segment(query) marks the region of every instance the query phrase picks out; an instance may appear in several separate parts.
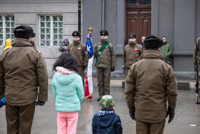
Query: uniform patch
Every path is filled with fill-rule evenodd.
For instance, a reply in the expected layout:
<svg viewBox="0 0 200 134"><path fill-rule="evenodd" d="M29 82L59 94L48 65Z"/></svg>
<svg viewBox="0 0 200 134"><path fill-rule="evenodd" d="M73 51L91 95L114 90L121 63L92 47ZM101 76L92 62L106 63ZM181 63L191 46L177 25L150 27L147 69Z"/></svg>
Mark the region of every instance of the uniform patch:
<svg viewBox="0 0 200 134"><path fill-rule="evenodd" d="M105 47L105 49L109 48L107 47L109 46Z"/></svg>
<svg viewBox="0 0 200 134"><path fill-rule="evenodd" d="M134 49L134 51L138 51L138 49Z"/></svg>
<svg viewBox="0 0 200 134"><path fill-rule="evenodd" d="M115 53L115 49L114 47L114 51Z"/></svg>
<svg viewBox="0 0 200 134"><path fill-rule="evenodd" d="M81 48L79 47L77 47L77 50L81 50Z"/></svg>
<svg viewBox="0 0 200 134"><path fill-rule="evenodd" d="M102 46L97 46L100 47Z"/></svg>
<svg viewBox="0 0 200 134"><path fill-rule="evenodd" d="M72 49L71 47L70 49Z"/></svg>

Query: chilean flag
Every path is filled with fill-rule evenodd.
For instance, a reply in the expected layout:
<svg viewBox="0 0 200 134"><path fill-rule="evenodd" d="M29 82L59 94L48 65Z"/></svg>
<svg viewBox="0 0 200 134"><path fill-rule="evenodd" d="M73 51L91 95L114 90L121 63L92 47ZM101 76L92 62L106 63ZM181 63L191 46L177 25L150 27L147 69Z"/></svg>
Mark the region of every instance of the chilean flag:
<svg viewBox="0 0 200 134"><path fill-rule="evenodd" d="M78 46L77 50L81 50L80 46L79 48Z"/></svg>
<svg viewBox="0 0 200 134"><path fill-rule="evenodd" d="M92 100L93 92L93 87L92 72L92 68L94 56L92 55L94 55L93 52L93 48L91 39L91 35L89 32L88 35L85 37L87 38L86 45L86 49L88 53L88 55L91 55L91 57L88 61L87 71L85 85L85 99Z"/></svg>
<svg viewBox="0 0 200 134"><path fill-rule="evenodd" d="M134 51L138 51L137 47L135 50L134 48Z"/></svg>

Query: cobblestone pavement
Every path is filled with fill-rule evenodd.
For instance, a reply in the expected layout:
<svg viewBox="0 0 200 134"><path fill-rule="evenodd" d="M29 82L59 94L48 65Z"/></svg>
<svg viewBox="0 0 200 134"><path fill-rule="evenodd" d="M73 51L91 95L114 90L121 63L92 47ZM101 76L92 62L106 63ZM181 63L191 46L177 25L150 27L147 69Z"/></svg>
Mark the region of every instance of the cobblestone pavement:
<svg viewBox="0 0 200 134"><path fill-rule="evenodd" d="M195 105L195 98L194 89L191 90L178 90L178 97L176 109L176 115L173 121L169 125L167 122L167 118L165 127L164 134L200 134L200 105ZM32 127L32 134L56 134L57 130L56 120L55 101L52 94L51 85L49 85L49 95L48 102L42 107L38 106L36 107L34 119ZM99 111L100 107L97 102L98 94L96 86L94 90L93 100L91 102L88 100L84 100L81 105L81 111L79 112L79 116L77 128L77 134L91 134L92 130L91 126L93 115ZM135 134L135 121L131 120L129 116L128 109L125 100L125 96L122 88L118 87L111 87L111 95L113 96L115 103L115 109L116 113L120 116L122 122L123 128L123 134ZM5 110L5 106L0 109L0 134L6 134L6 127Z"/></svg>

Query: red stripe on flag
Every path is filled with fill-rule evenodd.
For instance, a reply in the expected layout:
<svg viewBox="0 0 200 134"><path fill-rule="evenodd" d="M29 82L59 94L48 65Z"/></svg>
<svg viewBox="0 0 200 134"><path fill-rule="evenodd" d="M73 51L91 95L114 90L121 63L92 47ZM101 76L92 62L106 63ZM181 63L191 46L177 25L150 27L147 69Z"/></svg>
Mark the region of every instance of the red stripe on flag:
<svg viewBox="0 0 200 134"><path fill-rule="evenodd" d="M89 89L88 78L88 74L86 74L85 87L85 99L92 100L92 94L89 93Z"/></svg>

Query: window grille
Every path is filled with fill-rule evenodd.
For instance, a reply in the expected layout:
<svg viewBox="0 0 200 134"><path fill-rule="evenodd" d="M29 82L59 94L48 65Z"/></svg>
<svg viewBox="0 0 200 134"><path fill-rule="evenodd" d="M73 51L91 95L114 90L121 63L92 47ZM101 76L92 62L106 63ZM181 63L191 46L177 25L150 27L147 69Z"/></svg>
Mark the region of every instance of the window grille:
<svg viewBox="0 0 200 134"><path fill-rule="evenodd" d="M39 24L40 31L39 29L40 33L40 46L57 46L62 45L63 35L63 16L50 16L44 15L46 16L40 16L40 26Z"/></svg>
<svg viewBox="0 0 200 134"><path fill-rule="evenodd" d="M6 39L10 39L12 40L12 44L14 40L14 35L13 31L15 27L15 25L14 16L12 15L0 15L0 46L5 46L5 43Z"/></svg>

